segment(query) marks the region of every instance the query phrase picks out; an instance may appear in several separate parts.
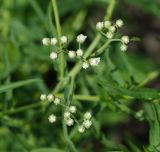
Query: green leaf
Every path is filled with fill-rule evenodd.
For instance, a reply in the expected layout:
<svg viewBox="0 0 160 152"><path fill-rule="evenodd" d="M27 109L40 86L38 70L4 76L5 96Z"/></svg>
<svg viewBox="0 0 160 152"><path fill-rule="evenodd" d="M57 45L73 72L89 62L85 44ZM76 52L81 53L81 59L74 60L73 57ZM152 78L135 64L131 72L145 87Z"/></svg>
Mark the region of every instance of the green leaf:
<svg viewBox="0 0 160 152"><path fill-rule="evenodd" d="M132 97L138 99L143 99L148 100L159 99L160 97L160 92L158 90L147 88L136 88L130 89L124 88L119 86L114 83L113 83L106 81L99 80L98 82L103 89L112 96L127 96Z"/></svg>
<svg viewBox="0 0 160 152"><path fill-rule="evenodd" d="M0 93L6 92L7 90L14 89L27 85L34 83L40 82L42 80L38 79L31 79L27 80L19 81L8 84L4 86L1 86L0 89Z"/></svg>
<svg viewBox="0 0 160 152"><path fill-rule="evenodd" d="M38 149L33 150L30 152L64 152L64 150L62 150L55 148L40 148Z"/></svg>

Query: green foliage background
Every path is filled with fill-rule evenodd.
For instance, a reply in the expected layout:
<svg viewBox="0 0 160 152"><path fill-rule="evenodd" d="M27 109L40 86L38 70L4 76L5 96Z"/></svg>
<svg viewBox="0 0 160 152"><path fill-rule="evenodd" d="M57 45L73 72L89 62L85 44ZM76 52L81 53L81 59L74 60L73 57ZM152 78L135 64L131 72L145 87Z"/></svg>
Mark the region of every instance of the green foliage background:
<svg viewBox="0 0 160 152"><path fill-rule="evenodd" d="M0 152L24 152L28 151L35 152L53 152L74 151L68 146L68 142L63 135L60 119L55 125L50 124L47 119L49 114L53 111L61 115L60 111L54 107L39 101L39 97L41 93L48 93L55 89L55 87L59 81L58 78L59 73L58 68L58 64L53 65L49 58L50 50L41 44L41 39L46 36L56 36L56 32L53 11L51 1L47 0L2 0L0 3L0 102ZM133 51L129 49L125 54L119 50L119 43L109 47L102 56L103 60L99 67L94 70L87 71L81 70L76 77L74 84L73 103L77 105L82 111L89 109L93 109L94 124L91 130L83 134L79 134L73 129L69 131L71 139L78 151L87 152L139 152L143 151L148 152L160 152L160 93L158 89L154 89L153 81L158 82L160 64L147 54L143 54L140 50ZM94 28L96 22L103 19L106 13L108 6L114 0L59 0L58 3L63 35L69 36L69 46L75 47L75 36L80 33L84 33L88 35L88 41L85 47L88 47L90 41L94 39L96 32ZM132 44L140 43L143 38L139 28L132 19L130 15L126 13L125 6L137 7L142 11L157 19L160 15L160 3L155 0L116 0L113 12L112 19L122 18L123 19L133 38ZM75 63L70 60L66 68L66 73L68 73ZM63 89L56 95L63 96ZM68 90L70 86L66 86L64 90ZM97 45L100 46L104 40Z"/></svg>

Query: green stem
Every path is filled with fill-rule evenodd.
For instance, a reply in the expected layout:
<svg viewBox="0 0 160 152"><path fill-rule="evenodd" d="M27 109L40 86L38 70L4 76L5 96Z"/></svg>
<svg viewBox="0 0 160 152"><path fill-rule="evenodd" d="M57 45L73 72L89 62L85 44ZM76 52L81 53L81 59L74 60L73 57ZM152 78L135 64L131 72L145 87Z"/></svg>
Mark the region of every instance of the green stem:
<svg viewBox="0 0 160 152"><path fill-rule="evenodd" d="M106 14L108 15L105 16L105 20L110 20L110 19L112 16L113 12L116 2L116 0L110 0L109 3L109 4Z"/></svg>
<svg viewBox="0 0 160 152"><path fill-rule="evenodd" d="M62 126L63 124L62 128L63 126L63 131L65 138L72 149L73 152L78 152L75 147L73 143L70 139L67 128L65 121L63 119Z"/></svg>
<svg viewBox="0 0 160 152"><path fill-rule="evenodd" d="M61 38L61 28L60 24L59 15L57 4L57 0L52 0L52 4L55 18L56 27L58 38L58 44L61 52L62 48L62 45L60 40ZM64 76L64 71L65 65L64 54L62 51L60 54L60 80L63 80Z"/></svg>

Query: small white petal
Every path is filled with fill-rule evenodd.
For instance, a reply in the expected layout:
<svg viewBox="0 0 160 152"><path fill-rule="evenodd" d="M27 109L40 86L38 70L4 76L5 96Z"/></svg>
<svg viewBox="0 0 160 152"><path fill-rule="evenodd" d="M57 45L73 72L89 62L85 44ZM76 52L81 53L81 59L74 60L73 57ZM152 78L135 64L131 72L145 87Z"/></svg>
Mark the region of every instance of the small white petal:
<svg viewBox="0 0 160 152"><path fill-rule="evenodd" d="M116 22L116 24L118 27L122 27L124 24L122 20L120 19L119 18Z"/></svg>
<svg viewBox="0 0 160 152"><path fill-rule="evenodd" d="M60 104L60 99L56 97L54 100L54 104L56 105Z"/></svg>
<svg viewBox="0 0 160 152"><path fill-rule="evenodd" d="M48 119L50 123L54 123L56 120L56 116L53 114L51 114L48 118Z"/></svg>
<svg viewBox="0 0 160 152"><path fill-rule="evenodd" d="M84 62L83 61L82 68L87 69L89 66L90 65L86 62Z"/></svg>
<svg viewBox="0 0 160 152"><path fill-rule="evenodd" d="M98 22L96 25L96 29L98 30L102 30L104 26L103 22Z"/></svg>
<svg viewBox="0 0 160 152"><path fill-rule="evenodd" d="M91 66L97 66L98 65L100 61L100 57L96 58L93 58L89 59L89 62Z"/></svg>
<svg viewBox="0 0 160 152"><path fill-rule="evenodd" d="M127 36L122 36L121 40L122 42L123 43L128 44L129 42L129 37Z"/></svg>
<svg viewBox="0 0 160 152"><path fill-rule="evenodd" d="M48 99L47 98L46 94L41 94L40 96L40 100L44 101L44 100Z"/></svg>
<svg viewBox="0 0 160 152"><path fill-rule="evenodd" d="M43 45L47 45L46 46L50 44L50 38L43 38L42 41Z"/></svg>
<svg viewBox="0 0 160 152"><path fill-rule="evenodd" d="M75 106L71 106L70 105L69 110L71 113L76 113L77 109Z"/></svg>
<svg viewBox="0 0 160 152"><path fill-rule="evenodd" d="M76 56L76 52L74 51L70 51L69 50L68 55L70 58L75 58Z"/></svg>
<svg viewBox="0 0 160 152"><path fill-rule="evenodd" d="M77 39L77 42L81 44L82 43L84 43L87 37L88 36L86 36L82 34L80 34L79 36L78 34L76 41Z"/></svg>
<svg viewBox="0 0 160 152"><path fill-rule="evenodd" d="M86 130L85 129L83 125L78 127L78 131L81 133L82 133Z"/></svg>
<svg viewBox="0 0 160 152"><path fill-rule="evenodd" d="M66 44L68 40L66 36L62 36L61 38L61 42L62 44Z"/></svg>
<svg viewBox="0 0 160 152"><path fill-rule="evenodd" d="M50 55L50 59L54 60L58 58L58 54L55 52L51 52Z"/></svg>
<svg viewBox="0 0 160 152"><path fill-rule="evenodd" d="M89 129L91 127L92 123L90 120L86 120L83 122L83 126L87 129Z"/></svg>
<svg viewBox="0 0 160 152"><path fill-rule="evenodd" d="M82 49L78 49L76 52L77 56L79 57L83 56L83 50Z"/></svg>
<svg viewBox="0 0 160 152"><path fill-rule="evenodd" d="M66 124L69 126L72 126L74 123L73 119L70 118L66 120Z"/></svg>
<svg viewBox="0 0 160 152"><path fill-rule="evenodd" d="M51 45L56 45L57 43L57 39L55 38L51 38L51 43L50 41Z"/></svg>
<svg viewBox="0 0 160 152"><path fill-rule="evenodd" d="M105 21L104 24L105 28L109 28L111 26L111 22L109 21Z"/></svg>
<svg viewBox="0 0 160 152"><path fill-rule="evenodd" d="M88 120L91 119L92 115L90 112L86 112L84 115L84 119Z"/></svg>

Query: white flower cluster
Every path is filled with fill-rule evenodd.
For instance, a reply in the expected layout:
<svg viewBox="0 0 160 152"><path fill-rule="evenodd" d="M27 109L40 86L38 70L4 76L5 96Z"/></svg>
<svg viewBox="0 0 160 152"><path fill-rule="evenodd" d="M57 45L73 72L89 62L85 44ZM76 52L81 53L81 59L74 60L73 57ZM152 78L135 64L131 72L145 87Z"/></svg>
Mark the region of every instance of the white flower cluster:
<svg viewBox="0 0 160 152"><path fill-rule="evenodd" d="M43 38L42 41L43 45L48 46L49 45L56 46L58 42L57 38ZM58 53L54 51L53 50L50 54L50 59L52 60L56 60L58 57ZM65 36L62 36L60 39L61 44L63 45L67 44L68 40L69 39Z"/></svg>
<svg viewBox="0 0 160 152"><path fill-rule="evenodd" d="M70 106L64 114L64 119L66 123L67 126L72 126L74 124L75 118L74 119L73 114L75 114L77 110L78 109L74 106Z"/></svg>
<svg viewBox="0 0 160 152"><path fill-rule="evenodd" d="M47 94L41 94L40 96L40 100L43 101L47 101L52 102L56 105L60 104L61 101L60 98L53 96L55 95L50 94L46 95Z"/></svg>
<svg viewBox="0 0 160 152"><path fill-rule="evenodd" d="M90 67L91 66L98 66L98 64L99 64L101 59L99 58L101 57L96 57L98 58L91 58L87 61L83 62L82 67L82 68L86 69Z"/></svg>
<svg viewBox="0 0 160 152"><path fill-rule="evenodd" d="M83 120L82 124L78 127L78 131L81 133L82 133L86 130L84 129L89 129L91 127L92 123L91 119L92 117L91 113L90 112L86 112L83 117L84 117Z"/></svg>
<svg viewBox="0 0 160 152"><path fill-rule="evenodd" d="M105 34L108 39L114 38L113 37L115 32L118 28L122 27L124 23L122 23L124 22L120 19L116 21L115 24L112 24L111 21L98 22L96 25L96 29L100 31L104 30L106 33ZM106 31L107 29L107 33Z"/></svg>
<svg viewBox="0 0 160 152"><path fill-rule="evenodd" d="M97 30L102 32L108 39L112 39L113 38L116 31L116 30L124 25L123 21L120 19L119 19L113 24L112 25L111 21L98 22L96 25L96 28ZM126 51L128 47L127 46L128 42L129 44L129 37L127 36L122 36L121 41L122 43L120 47L121 51ZM107 33L104 33L105 32Z"/></svg>
<svg viewBox="0 0 160 152"><path fill-rule="evenodd" d="M47 94L41 94L40 96L40 100L43 101L47 101L52 102L56 105L59 105L61 101L60 98L53 96L55 95L50 94L46 95ZM50 114L52 115L49 115L48 119L50 123L52 123L56 122L56 118L57 119L55 115L54 114Z"/></svg>
<svg viewBox="0 0 160 152"><path fill-rule="evenodd" d="M83 121L80 126L79 120L78 122L77 118L76 120L77 107L73 105L68 106L60 102L62 101L57 97L53 96L55 95L50 94L46 95L47 94L41 94L40 96L40 100L43 101L47 101L52 102L56 105L59 105L66 108L66 110L63 115L64 120L67 126L69 126L69 127L74 125L74 123L77 123L79 126L78 125L78 130L81 134L82 133L86 130L84 129L89 129L91 127L92 123L91 118L92 116L90 112L86 112L83 116ZM52 115L49 115L48 120L51 124L52 123L56 122L57 118L55 114L50 114Z"/></svg>
<svg viewBox="0 0 160 152"><path fill-rule="evenodd" d="M129 37L127 36L122 36L121 39L121 43L122 43L120 47L121 51L125 51L123 52L127 51L128 46L127 45L129 42Z"/></svg>
<svg viewBox="0 0 160 152"><path fill-rule="evenodd" d="M43 38L42 40L42 44L47 46L50 45L56 46L54 45L56 45L58 41L57 38ZM62 36L60 39L60 41L62 44L66 44L68 41L68 40L66 36Z"/></svg>

